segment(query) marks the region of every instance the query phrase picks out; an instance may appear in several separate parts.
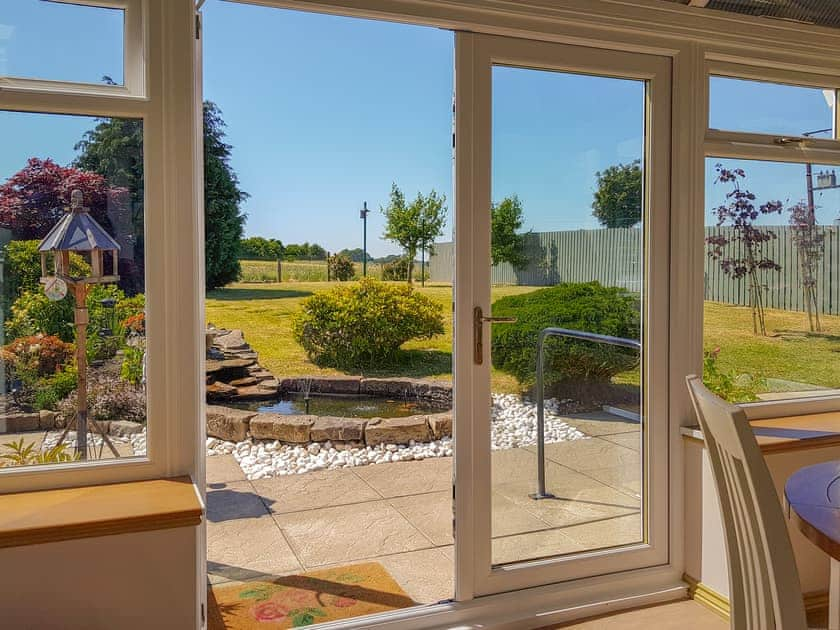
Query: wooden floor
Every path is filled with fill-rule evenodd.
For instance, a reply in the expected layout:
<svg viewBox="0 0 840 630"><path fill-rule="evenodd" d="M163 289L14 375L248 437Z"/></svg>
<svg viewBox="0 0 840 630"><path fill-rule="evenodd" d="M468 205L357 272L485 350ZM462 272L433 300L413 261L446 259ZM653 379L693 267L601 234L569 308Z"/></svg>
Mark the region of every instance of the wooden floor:
<svg viewBox="0 0 840 630"><path fill-rule="evenodd" d="M725 630L729 628L729 622L692 600L676 602L627 611L563 625L548 626L540 630L570 629L583 630L649 630L653 628L657 630Z"/></svg>
<svg viewBox="0 0 840 630"><path fill-rule="evenodd" d="M729 622L693 600L681 601L642 608L565 624L543 627L538 630L649 630L653 628L657 630L727 630L730 626ZM827 611L823 609L808 612L808 627L819 628L827 628Z"/></svg>

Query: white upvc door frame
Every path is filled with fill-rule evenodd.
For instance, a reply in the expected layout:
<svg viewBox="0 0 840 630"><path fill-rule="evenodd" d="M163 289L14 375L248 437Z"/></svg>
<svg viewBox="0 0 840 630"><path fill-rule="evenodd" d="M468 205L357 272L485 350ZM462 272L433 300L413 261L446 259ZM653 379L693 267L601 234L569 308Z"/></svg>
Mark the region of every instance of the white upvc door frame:
<svg viewBox="0 0 840 630"><path fill-rule="evenodd" d="M455 274L456 386L456 518L457 597L469 592L478 596L669 563L669 398L668 394L671 124L671 58L536 41L460 32L456 33L456 270ZM490 314L490 224L492 156L492 68L496 65L640 80L646 82L645 145L646 206L645 211L643 317L644 372L643 489L643 542L629 546L493 567L491 562L490 365L490 325L484 326L484 360L480 366L473 362L472 311L475 306Z"/></svg>
<svg viewBox="0 0 840 630"><path fill-rule="evenodd" d="M145 257L146 268L148 453L141 457L0 469L0 492L17 492L187 475L203 485L204 430L203 395L204 348L203 205L201 109L195 110L201 98L195 51L195 12L193 0L80 0L74 3L123 8L126 12L125 58L127 86L103 86L0 77L0 110L53 114L139 118L143 120Z"/></svg>

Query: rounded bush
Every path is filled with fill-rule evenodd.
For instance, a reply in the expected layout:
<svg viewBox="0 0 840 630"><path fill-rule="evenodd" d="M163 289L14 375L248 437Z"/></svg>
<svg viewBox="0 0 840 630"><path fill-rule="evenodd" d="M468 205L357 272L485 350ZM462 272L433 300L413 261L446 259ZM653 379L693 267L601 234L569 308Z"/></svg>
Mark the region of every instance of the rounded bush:
<svg viewBox="0 0 840 630"><path fill-rule="evenodd" d="M302 302L302 310L295 319L293 326L294 337L314 362L321 365L350 369L375 366L392 360L402 344L412 339L429 338L444 332L443 307L407 286L394 286L369 278L348 286L338 286L328 291L311 296Z"/></svg>
<svg viewBox="0 0 840 630"><path fill-rule="evenodd" d="M596 282L585 283L566 283L524 294L504 297L496 301L492 306L493 317L517 317L516 323L494 325L491 333L493 366L516 377L520 383L530 385L535 382L538 334L545 328L557 327L639 340L640 322L638 299L620 288L604 287ZM632 349L567 338L549 337L545 343L544 366L544 384L547 389L564 382L607 382L615 375L633 368L638 364L638 352Z"/></svg>

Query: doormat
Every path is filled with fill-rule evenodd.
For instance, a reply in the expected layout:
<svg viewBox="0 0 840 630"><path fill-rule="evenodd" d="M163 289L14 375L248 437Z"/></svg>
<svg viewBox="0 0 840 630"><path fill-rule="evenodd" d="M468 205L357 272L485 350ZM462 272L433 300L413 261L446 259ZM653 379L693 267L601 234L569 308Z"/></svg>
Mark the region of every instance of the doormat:
<svg viewBox="0 0 840 630"><path fill-rule="evenodd" d="M379 562L370 562L274 578L242 582L225 583L208 587L208 630L244 630L269 628L276 629L294 628L410 607L415 604Z"/></svg>

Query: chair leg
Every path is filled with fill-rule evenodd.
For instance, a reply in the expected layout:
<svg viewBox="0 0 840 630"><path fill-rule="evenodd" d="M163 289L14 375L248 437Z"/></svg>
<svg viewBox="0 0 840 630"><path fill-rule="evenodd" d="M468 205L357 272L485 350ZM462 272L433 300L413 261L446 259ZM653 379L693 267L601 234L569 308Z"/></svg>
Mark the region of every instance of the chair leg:
<svg viewBox="0 0 840 630"><path fill-rule="evenodd" d="M831 557L830 564L829 608L828 625L829 630L840 630L840 561Z"/></svg>

